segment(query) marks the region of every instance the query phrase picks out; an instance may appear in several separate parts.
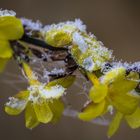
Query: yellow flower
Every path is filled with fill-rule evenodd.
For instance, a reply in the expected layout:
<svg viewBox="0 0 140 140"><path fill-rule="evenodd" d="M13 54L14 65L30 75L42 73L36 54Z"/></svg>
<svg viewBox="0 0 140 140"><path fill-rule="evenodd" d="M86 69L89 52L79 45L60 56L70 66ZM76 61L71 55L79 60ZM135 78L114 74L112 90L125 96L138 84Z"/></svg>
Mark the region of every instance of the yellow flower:
<svg viewBox="0 0 140 140"><path fill-rule="evenodd" d="M90 78L90 79L94 84L95 85L91 88L89 96L92 101L90 104L86 105L86 106L80 114L79 112L79 117L80 119L85 121L89 121L96 118L97 117L101 116L105 110L106 108L106 101L105 97L107 96L108 89L106 85L100 84L99 80L98 79L95 75L91 73L87 73L89 78ZM94 95L91 94L94 92ZM94 101L93 99L94 97Z"/></svg>
<svg viewBox="0 0 140 140"><path fill-rule="evenodd" d="M102 65L107 61L109 61L112 57L112 51L108 50L100 41L97 41L96 37L92 36L94 35L87 34L86 30L85 25L82 25L81 21L78 20L77 22L68 22L60 23L56 25L54 24L50 26L46 26L44 29L45 31L43 32L44 34L45 41L49 44L55 47L60 47L69 46L70 51L77 64L84 68L86 70L91 72L94 71L101 69Z"/></svg>
<svg viewBox="0 0 140 140"><path fill-rule="evenodd" d="M55 47L63 47L68 45L69 47L72 43L72 35L75 31L86 32L86 27L80 19L75 19L75 21L71 21L63 22L56 24L49 25L44 27L44 31L42 32L44 35L45 41L49 44Z"/></svg>
<svg viewBox="0 0 140 140"><path fill-rule="evenodd" d="M13 54L13 52L10 46L10 42L8 41L16 40L21 38L24 32L22 24L19 18L18 20L15 16L11 15L12 16L8 15L4 15L6 16L0 16L0 62L1 60L0 67L0 71L2 71L3 70L6 63L12 56Z"/></svg>
<svg viewBox="0 0 140 140"><path fill-rule="evenodd" d="M73 37L72 45L71 49L71 53L76 62L87 71L91 71L89 72L95 71L101 69L101 68L104 63L105 62L110 60L112 56L112 52L110 51L106 48L104 46L101 42L96 40L96 38L92 36L85 33L79 32L74 32L72 37Z"/></svg>
<svg viewBox="0 0 140 140"><path fill-rule="evenodd" d="M23 67L26 75L28 79L30 85L26 91L22 91L13 97L9 97L10 101L6 103L5 110L9 115L16 115L20 114L25 108L25 115L26 127L31 129L35 127L40 123L56 122L60 118L63 111L64 107L63 103L60 98L64 95L66 88L67 88L72 84L75 79L75 77L74 76L70 76L63 78L58 79L51 82L47 84L44 84L38 81L36 76L34 73L27 64L23 63Z"/></svg>
<svg viewBox="0 0 140 140"><path fill-rule="evenodd" d="M134 91L138 83L139 76L138 74L134 72L130 72L130 73L127 77L126 75L126 71L124 67L118 67L120 68L115 68L105 74L104 76L100 78L100 82L96 77L96 76L91 73L88 73L88 76L93 83L94 85L91 89L89 95L90 99L94 102L92 102L92 107L88 106L87 106L83 112L79 114L79 118L87 121L95 118L101 116L108 111L112 111L113 106L117 111L117 113L109 127L108 136L112 136L116 131L122 118L124 117L132 128L140 127L140 123L136 125L136 120L133 118L137 117L137 121L140 121L138 118L140 118L140 112L139 105L140 97L136 91Z"/></svg>
<svg viewBox="0 0 140 140"><path fill-rule="evenodd" d="M70 34L68 33L64 30L57 29L53 29L49 31L48 31L45 36L45 39L47 43L55 47L62 47L70 44L72 40Z"/></svg>

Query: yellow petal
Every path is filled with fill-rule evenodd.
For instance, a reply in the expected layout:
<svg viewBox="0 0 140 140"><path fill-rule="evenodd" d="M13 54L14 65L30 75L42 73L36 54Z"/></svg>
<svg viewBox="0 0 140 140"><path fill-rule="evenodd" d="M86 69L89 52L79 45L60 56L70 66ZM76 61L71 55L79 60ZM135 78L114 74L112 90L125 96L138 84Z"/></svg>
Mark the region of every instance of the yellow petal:
<svg viewBox="0 0 140 140"><path fill-rule="evenodd" d="M25 123L27 128L32 129L38 125L39 123L35 113L34 110L32 103L29 102L26 108L25 113Z"/></svg>
<svg viewBox="0 0 140 140"><path fill-rule="evenodd" d="M121 121L123 117L123 115L119 112L117 112L115 116L109 126L108 133L108 137L109 137L113 136L118 129L120 125Z"/></svg>
<svg viewBox="0 0 140 140"><path fill-rule="evenodd" d="M32 70L28 64L24 63L23 64L23 68L25 73L28 78L30 85L39 85L40 83L37 79L36 75L35 74Z"/></svg>
<svg viewBox="0 0 140 140"><path fill-rule="evenodd" d="M53 117L53 114L51 110L45 100L40 103L36 102L37 103L33 103L34 110L36 114L38 121L43 123L47 123L51 121Z"/></svg>
<svg viewBox="0 0 140 140"><path fill-rule="evenodd" d="M130 73L127 77L121 78L123 79L114 80L114 82L112 82L112 83L109 87L111 93L117 94L121 95L119 94L130 92L130 91L135 89L138 83L138 81L136 81L140 78L139 77L138 73Z"/></svg>
<svg viewBox="0 0 140 140"><path fill-rule="evenodd" d="M75 76L71 75L72 76L69 76L62 78L57 79L52 81L47 84L47 87L56 86L56 85L60 85L65 88L67 88L71 86L75 80Z"/></svg>
<svg viewBox="0 0 140 140"><path fill-rule="evenodd" d="M94 101L96 103L98 103L102 101L107 95L108 91L108 87L106 85L100 84L98 85L96 85L91 88L89 95L90 99Z"/></svg>
<svg viewBox="0 0 140 140"><path fill-rule="evenodd" d="M129 115L125 116L125 118L130 127L134 129L140 127L140 108L138 107L135 112L131 115Z"/></svg>
<svg viewBox="0 0 140 140"><path fill-rule="evenodd" d="M97 117L98 117L103 113L105 105L105 100L101 101L103 102L97 103L91 103L88 105L86 107L83 111L84 112L79 113L78 117L82 120L85 121L89 121L96 118Z"/></svg>
<svg viewBox="0 0 140 140"><path fill-rule="evenodd" d="M118 94L116 92L116 94L114 93L111 97L112 103L117 110L124 114L132 114L136 109L139 103L139 99L134 97L129 96L127 93L124 93L120 94L122 93Z"/></svg>
<svg viewBox="0 0 140 140"><path fill-rule="evenodd" d="M23 91L19 93L15 96L13 97L8 98L10 99L10 101L6 103L5 108L5 112L10 115L17 115L21 113L25 108L27 104L27 97L29 96L29 92L27 91Z"/></svg>
<svg viewBox="0 0 140 140"><path fill-rule="evenodd" d="M24 32L22 22L21 24L21 20L16 18L17 17L11 16L3 16L5 17L0 17L0 39L11 40L16 40L21 38Z"/></svg>
<svg viewBox="0 0 140 140"><path fill-rule="evenodd" d="M4 58L2 59L7 58L5 59L10 58L11 58L13 53L13 52L8 41L4 40L0 40L0 58Z"/></svg>
<svg viewBox="0 0 140 140"><path fill-rule="evenodd" d="M60 118L64 109L64 103L63 105L62 101L58 100L54 100L48 103L48 104L50 108L53 113L52 123L53 121L53 123L57 122Z"/></svg>
<svg viewBox="0 0 140 140"><path fill-rule="evenodd" d="M52 30L51 30L46 33L45 39L47 43L55 47L62 47L70 44L72 40L71 36L69 35L70 34L62 30L56 30L58 29L54 30L56 29Z"/></svg>
<svg viewBox="0 0 140 140"><path fill-rule="evenodd" d="M121 67L117 68L115 68L105 74L105 76L103 76L102 81L102 83L107 84L111 83L115 81L119 81L124 79L125 77L126 72L125 68Z"/></svg>
<svg viewBox="0 0 140 140"><path fill-rule="evenodd" d="M109 87L109 94L111 95L109 95L111 99L113 104L116 108L118 110L122 113L125 114L132 114L136 109L139 103L139 98L138 98L135 96L131 96L131 91L134 90L138 83L137 81L128 80L126 78L123 80L121 80L113 82ZM135 74L130 78L135 78L135 80L137 80L138 76L139 75ZM130 91L130 95L129 93Z"/></svg>
<svg viewBox="0 0 140 140"><path fill-rule="evenodd" d="M29 96L29 91L27 89L26 91L22 91L15 95L14 97L19 99L20 100L27 100Z"/></svg>
<svg viewBox="0 0 140 140"><path fill-rule="evenodd" d="M0 73L4 71L5 68L8 61L8 59L1 59L0 57Z"/></svg>
<svg viewBox="0 0 140 140"><path fill-rule="evenodd" d="M120 96L120 94L129 92L135 89L138 83L138 82L126 80L122 80L122 81L115 82L111 85L108 87L110 88L110 92L117 94L119 94Z"/></svg>

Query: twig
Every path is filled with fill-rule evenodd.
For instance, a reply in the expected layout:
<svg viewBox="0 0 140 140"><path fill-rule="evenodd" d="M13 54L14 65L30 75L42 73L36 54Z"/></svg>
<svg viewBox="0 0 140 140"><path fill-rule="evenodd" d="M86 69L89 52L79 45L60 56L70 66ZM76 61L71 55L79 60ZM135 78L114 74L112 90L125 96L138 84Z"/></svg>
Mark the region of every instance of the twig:
<svg viewBox="0 0 140 140"><path fill-rule="evenodd" d="M38 46L42 48L46 48L53 51L61 51L59 50L63 51L67 51L68 49L63 47L63 48L58 47L54 47L50 45L49 45L45 42L39 39L33 38L26 34L24 34L22 38L20 40L28 43L34 45Z"/></svg>
<svg viewBox="0 0 140 140"><path fill-rule="evenodd" d="M78 119L77 115L78 117L78 111L68 108L64 110L63 115L67 117L72 117L70 118ZM100 117L101 118L97 118L91 121L88 122L91 123L92 123L100 125L108 126L109 122L109 120L106 120Z"/></svg>

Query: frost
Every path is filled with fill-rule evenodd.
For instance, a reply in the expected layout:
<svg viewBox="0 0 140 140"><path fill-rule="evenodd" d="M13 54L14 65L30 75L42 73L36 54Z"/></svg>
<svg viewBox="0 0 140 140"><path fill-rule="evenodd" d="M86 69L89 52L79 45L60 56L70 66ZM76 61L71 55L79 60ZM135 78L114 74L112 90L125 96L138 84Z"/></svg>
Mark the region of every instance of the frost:
<svg viewBox="0 0 140 140"><path fill-rule="evenodd" d="M98 38L92 33L90 32L88 33L89 37L96 39Z"/></svg>
<svg viewBox="0 0 140 140"><path fill-rule="evenodd" d="M53 74L51 75L55 74L53 75L63 75L65 72L66 71L62 68L55 68L50 71L48 71L45 69L43 73L43 78L47 78L48 80L49 76L49 75Z"/></svg>
<svg viewBox="0 0 140 140"><path fill-rule="evenodd" d="M128 64L127 70L128 69L129 69L135 72L139 72L140 74L140 62L136 62L132 64Z"/></svg>
<svg viewBox="0 0 140 140"><path fill-rule="evenodd" d="M26 101L24 100L20 100L14 97L9 97L9 102L6 103L6 106L8 106L12 108L19 109L24 108L26 103Z"/></svg>
<svg viewBox="0 0 140 140"><path fill-rule="evenodd" d="M4 10L0 9L0 17L7 16L16 16L16 12L15 12L12 10Z"/></svg>
<svg viewBox="0 0 140 140"><path fill-rule="evenodd" d="M74 26L77 27L80 31L85 32L86 32L86 25L84 25L82 21L79 19L75 19L75 22L70 22L70 20L67 24L69 23L70 24L76 25Z"/></svg>
<svg viewBox="0 0 140 140"><path fill-rule="evenodd" d="M76 32L74 33L73 34L73 43L77 45L83 54L86 50L87 50L89 46L88 45L85 41L83 36L80 35L80 33Z"/></svg>
<svg viewBox="0 0 140 140"><path fill-rule="evenodd" d="M43 78L46 79L47 83L49 82L49 76L50 72L45 69L43 72Z"/></svg>
<svg viewBox="0 0 140 140"><path fill-rule="evenodd" d="M40 84L42 85L32 85L29 87L28 88L28 89L30 92L29 100L34 102L38 101L39 98L50 99L57 99L62 96L65 92L65 87L64 89L61 85L51 86L53 87L48 87L44 84Z"/></svg>
<svg viewBox="0 0 140 140"><path fill-rule="evenodd" d="M73 27L83 32L86 32L86 25L84 25L82 21L79 19L75 19L75 21L71 21L61 22L57 24L47 25L44 27L43 31L47 32L48 31L54 29L63 29L64 26L68 26ZM67 32L71 32L71 30L67 29Z"/></svg>
<svg viewBox="0 0 140 140"><path fill-rule="evenodd" d="M43 88L39 89L39 90L41 94L41 96L45 97L47 99L52 99L56 98L57 99L63 95L65 90L65 88L61 87L63 86L57 85L55 86L53 86L50 88L43 89L45 88L41 89Z"/></svg>
<svg viewBox="0 0 140 140"><path fill-rule="evenodd" d="M57 75L62 74L66 71L65 70L61 68L59 69L55 68L49 73L52 74L59 74Z"/></svg>
<svg viewBox="0 0 140 140"><path fill-rule="evenodd" d="M113 113L113 109L114 109L112 105L109 105L107 108L107 109L112 116L114 112Z"/></svg>
<svg viewBox="0 0 140 140"><path fill-rule="evenodd" d="M41 22L37 20L38 21L34 22L32 20L24 18L21 18L22 23L25 27L26 25L26 29L36 30L40 31L42 28L42 23Z"/></svg>
<svg viewBox="0 0 140 140"><path fill-rule="evenodd" d="M105 63L102 67L102 72L105 73L108 71L111 71L109 70L113 69L121 67L124 67L127 71L131 71L140 73L140 62L131 63L119 61L117 62L118 61L114 62L113 62L109 64L111 66L107 66Z"/></svg>
<svg viewBox="0 0 140 140"><path fill-rule="evenodd" d="M136 93L136 90L133 90L128 93L129 94L132 96L140 99L140 95L137 91Z"/></svg>
<svg viewBox="0 0 140 140"><path fill-rule="evenodd" d="M31 79L35 80L39 80L38 79L37 73L33 72L32 75Z"/></svg>
<svg viewBox="0 0 140 140"><path fill-rule="evenodd" d="M83 63L84 68L89 71L92 71L95 67L96 64L94 63L91 57L89 57L85 59Z"/></svg>

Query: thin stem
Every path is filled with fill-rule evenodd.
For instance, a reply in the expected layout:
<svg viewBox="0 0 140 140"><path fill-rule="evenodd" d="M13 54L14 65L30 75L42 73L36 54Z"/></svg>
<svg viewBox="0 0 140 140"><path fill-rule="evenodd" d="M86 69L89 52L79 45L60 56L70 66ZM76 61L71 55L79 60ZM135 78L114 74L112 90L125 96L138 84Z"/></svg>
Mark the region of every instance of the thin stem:
<svg viewBox="0 0 140 140"><path fill-rule="evenodd" d="M78 119L77 115L78 117L78 111L68 108L64 110L63 115L67 117L72 117L70 118ZM108 126L109 122L109 121L105 119L100 117L101 118L97 118L91 121L88 122L91 123L92 123L100 125Z"/></svg>

